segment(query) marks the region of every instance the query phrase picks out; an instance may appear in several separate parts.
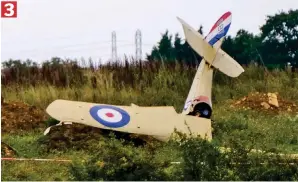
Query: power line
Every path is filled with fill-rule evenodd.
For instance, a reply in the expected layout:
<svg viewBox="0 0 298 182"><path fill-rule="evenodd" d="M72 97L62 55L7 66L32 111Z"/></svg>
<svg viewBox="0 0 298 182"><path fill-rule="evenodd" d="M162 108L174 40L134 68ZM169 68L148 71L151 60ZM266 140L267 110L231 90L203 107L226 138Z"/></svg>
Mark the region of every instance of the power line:
<svg viewBox="0 0 298 182"><path fill-rule="evenodd" d="M111 40L101 41L94 41L85 43L73 44L64 45L58 46L54 46L46 48L39 47L39 48L23 50L17 50L9 51L1 50L7 54L9 52L18 52L14 54L24 53L23 52L31 54L31 52L35 52L32 54L37 55L52 52L54 53L54 50L56 53L56 49L60 49L59 53L63 48L62 52L75 52L90 51L107 48L108 44L103 46L80 48L82 46L87 46L103 44L112 42L112 52L111 57L112 55L112 60L115 61L118 59L117 54L117 48L120 47L126 47L135 46L135 59L140 60L142 59L142 48L143 46L148 47L152 47L155 45L152 43L143 43L142 40L142 34L141 32L138 28L135 34L135 41L133 45L132 41L124 40L117 40L116 33L114 30L112 33L112 38ZM123 43L127 42L127 44L123 44L117 45L117 42L121 42ZM99 55L101 51L100 50Z"/></svg>
<svg viewBox="0 0 298 182"><path fill-rule="evenodd" d="M64 49L63 52L78 52L90 50L96 50L101 49L108 48L109 45L101 46L92 47L84 48L76 47L80 45L76 44L76 45L68 46L62 47L64 46L58 47L50 47L53 49L37 49L23 50L5 51L2 50L2 53L15 52L22 53L39 52L53 52L57 50L55 49L60 49L58 50ZM132 47L136 45L132 43L131 43L127 44L117 44L117 47ZM153 44L142 44L142 46L148 47L152 47L155 45ZM71 49L67 50L68 48L72 48L73 47L76 49ZM93 45L91 44L84 44L87 45ZM110 40L109 42L111 42Z"/></svg>
<svg viewBox="0 0 298 182"><path fill-rule="evenodd" d="M65 49L73 47L86 46L93 45L97 45L102 44L109 43L112 41L110 40L108 41L95 41L87 43L75 44L71 44L60 46L54 46L46 48L47 49ZM17 50L19 52L26 52L37 51L41 49L40 46L39 48L35 49L37 48L32 49L22 50ZM118 40L118 42L130 42L132 41L124 40ZM17 51L15 50L11 51L6 51L8 52L12 52Z"/></svg>

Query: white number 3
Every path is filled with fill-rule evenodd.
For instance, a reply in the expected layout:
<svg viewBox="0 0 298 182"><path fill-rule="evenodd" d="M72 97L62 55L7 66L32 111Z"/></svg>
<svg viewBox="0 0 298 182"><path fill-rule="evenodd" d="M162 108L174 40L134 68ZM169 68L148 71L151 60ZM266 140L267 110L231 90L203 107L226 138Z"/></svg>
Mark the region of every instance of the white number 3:
<svg viewBox="0 0 298 182"><path fill-rule="evenodd" d="M13 16L14 14L14 5L12 3L8 3L3 6L7 8L5 9L10 12L8 13L6 13L3 15L8 16Z"/></svg>

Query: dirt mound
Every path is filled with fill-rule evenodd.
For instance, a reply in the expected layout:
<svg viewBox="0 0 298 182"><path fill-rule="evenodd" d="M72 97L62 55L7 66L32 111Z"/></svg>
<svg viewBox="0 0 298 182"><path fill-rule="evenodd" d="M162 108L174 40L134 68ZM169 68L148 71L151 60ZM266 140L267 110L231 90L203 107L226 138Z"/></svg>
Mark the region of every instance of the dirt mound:
<svg viewBox="0 0 298 182"><path fill-rule="evenodd" d="M1 103L2 108L1 109L1 120L2 134L5 133L18 133L22 131L26 131L39 128L45 128L45 122L44 122L47 118L46 112L34 106L31 106L21 102L10 102L8 103Z"/></svg>
<svg viewBox="0 0 298 182"><path fill-rule="evenodd" d="M298 107L296 103L291 101L288 101L278 96L278 93L264 93L254 92L256 93L251 93L247 96L235 101L231 106L231 107L235 107L247 109L252 109L261 111L265 111L277 113L289 113L298 114Z"/></svg>
<svg viewBox="0 0 298 182"><path fill-rule="evenodd" d="M155 141L154 139L148 136L142 136L126 133L113 131L109 130L105 130L98 128L93 127L75 123L70 124L66 124L58 126L52 126L49 133L38 141L47 152L51 150L67 150L70 148L77 150L86 149L92 150L96 150L100 142L105 142L105 139L109 138L111 133L113 133L117 139L123 139L127 142L132 142L136 145L142 145L150 143Z"/></svg>
<svg viewBox="0 0 298 182"><path fill-rule="evenodd" d="M5 143L3 142L1 142L1 156L4 157L12 157L16 156L17 153L16 152L14 149Z"/></svg>

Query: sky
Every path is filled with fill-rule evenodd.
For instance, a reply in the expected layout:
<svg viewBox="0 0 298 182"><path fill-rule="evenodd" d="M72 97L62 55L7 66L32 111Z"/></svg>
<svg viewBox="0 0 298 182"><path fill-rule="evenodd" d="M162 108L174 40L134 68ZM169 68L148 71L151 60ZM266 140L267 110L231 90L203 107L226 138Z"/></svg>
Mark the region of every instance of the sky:
<svg viewBox="0 0 298 182"><path fill-rule="evenodd" d="M143 58L145 58L145 54L150 52L152 48L160 39L162 34L168 29L171 34L179 33L182 38L184 38L182 27L176 17L180 17L197 30L201 24L204 28L204 33L208 33L212 26L222 14L228 11L232 11L232 23L228 35L235 36L238 29L244 29L255 34L259 33L259 27L265 23L266 16L291 9L298 9L298 0L205 0L18 0L18 17L14 19L9 18L5 19L1 18L1 62L10 58L23 60L30 59L39 63L55 56L74 59L91 58L96 61L100 59L104 62L111 58L111 33L115 30L117 38L117 56L123 58L124 54L128 56L135 56L135 34L137 29L140 29L142 33L142 48Z"/></svg>

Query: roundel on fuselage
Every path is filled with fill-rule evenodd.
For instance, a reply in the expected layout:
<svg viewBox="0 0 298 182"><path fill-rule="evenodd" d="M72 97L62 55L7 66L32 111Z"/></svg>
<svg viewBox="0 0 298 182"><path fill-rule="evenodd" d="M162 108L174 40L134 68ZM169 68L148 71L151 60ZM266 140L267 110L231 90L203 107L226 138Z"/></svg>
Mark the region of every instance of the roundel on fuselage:
<svg viewBox="0 0 298 182"><path fill-rule="evenodd" d="M232 15L231 12L227 12L221 16L213 26L210 31L208 35L207 34L206 38L205 38L208 43L213 46L217 41L226 35L230 27L232 19Z"/></svg>

